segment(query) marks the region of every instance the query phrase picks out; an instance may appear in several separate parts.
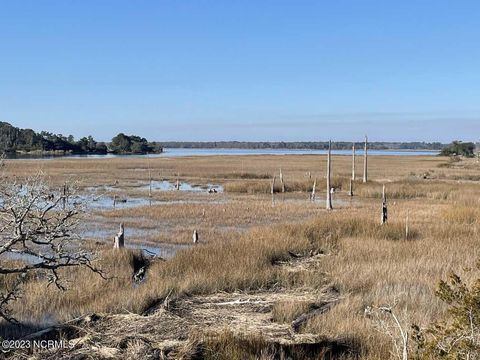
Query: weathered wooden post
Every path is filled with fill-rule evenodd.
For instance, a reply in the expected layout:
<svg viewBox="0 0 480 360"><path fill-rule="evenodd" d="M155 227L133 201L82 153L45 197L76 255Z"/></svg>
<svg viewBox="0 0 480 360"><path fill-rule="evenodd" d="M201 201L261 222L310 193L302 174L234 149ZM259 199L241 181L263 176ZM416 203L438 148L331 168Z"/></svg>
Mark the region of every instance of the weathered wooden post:
<svg viewBox="0 0 480 360"><path fill-rule="evenodd" d="M271 188L272 204L272 208L275 204L275 188L274 190L275 184L275 176L274 174L271 184Z"/></svg>
<svg viewBox="0 0 480 360"><path fill-rule="evenodd" d="M194 245L195 244L197 244L199 240L199 238L197 230L194 230L192 237Z"/></svg>
<svg viewBox="0 0 480 360"><path fill-rule="evenodd" d="M310 196L310 200L313 202L315 202L316 192L316 177L313 184L312 192Z"/></svg>
<svg viewBox="0 0 480 360"><path fill-rule="evenodd" d="M179 174L177 174L176 184L175 186L176 190L180 190L180 187Z"/></svg>
<svg viewBox="0 0 480 360"><path fill-rule="evenodd" d="M381 220L381 224L383 225L387 223L388 218L387 199L385 189L385 185L383 185L382 196L382 207Z"/></svg>
<svg viewBox="0 0 480 360"><path fill-rule="evenodd" d="M368 180L368 140L367 136L365 136L364 153L364 166L363 177L363 181L365 184Z"/></svg>
<svg viewBox="0 0 480 360"><path fill-rule="evenodd" d="M352 148L352 179L354 182L356 178L355 169L355 164L356 156L355 143L353 143Z"/></svg>
<svg viewBox="0 0 480 360"><path fill-rule="evenodd" d="M327 210L331 210L333 209L332 204L331 183L331 140L329 140L329 145L327 159L327 185L326 204L326 208Z"/></svg>
<svg viewBox="0 0 480 360"><path fill-rule="evenodd" d="M124 224L122 223L121 222L120 227L118 234L114 237L114 248L116 249L123 248L124 246Z"/></svg>
<svg viewBox="0 0 480 360"><path fill-rule="evenodd" d="M113 209L117 208L116 207L117 197L115 194L113 197Z"/></svg>
<svg viewBox="0 0 480 360"><path fill-rule="evenodd" d="M353 192L353 179L350 179L350 185L348 195L352 197L354 195Z"/></svg>

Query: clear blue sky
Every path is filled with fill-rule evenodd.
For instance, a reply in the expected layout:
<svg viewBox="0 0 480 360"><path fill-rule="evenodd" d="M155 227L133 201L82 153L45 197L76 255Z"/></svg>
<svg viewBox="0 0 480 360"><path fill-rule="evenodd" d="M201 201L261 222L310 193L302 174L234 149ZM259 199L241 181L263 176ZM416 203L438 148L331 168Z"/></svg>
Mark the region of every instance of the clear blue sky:
<svg viewBox="0 0 480 360"><path fill-rule="evenodd" d="M0 119L18 126L80 136L91 134L102 140L107 140L120 131L137 134L153 140L326 140L360 140L366 132L372 140L406 140L449 141L455 138L478 141L480 137L480 1L406 0L250 1L74 0L0 0Z"/></svg>

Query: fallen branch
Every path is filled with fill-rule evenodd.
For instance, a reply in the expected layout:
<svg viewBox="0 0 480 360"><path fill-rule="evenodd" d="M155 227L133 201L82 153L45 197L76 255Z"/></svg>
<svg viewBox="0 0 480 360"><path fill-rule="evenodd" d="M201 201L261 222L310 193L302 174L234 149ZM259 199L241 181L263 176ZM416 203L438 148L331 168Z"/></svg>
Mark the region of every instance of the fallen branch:
<svg viewBox="0 0 480 360"><path fill-rule="evenodd" d="M339 303L339 299L328 302L325 302L315 305L314 309L311 310L301 315L294 320L291 324L292 329L296 332L301 326L311 319L317 316L325 313L331 310L335 306Z"/></svg>

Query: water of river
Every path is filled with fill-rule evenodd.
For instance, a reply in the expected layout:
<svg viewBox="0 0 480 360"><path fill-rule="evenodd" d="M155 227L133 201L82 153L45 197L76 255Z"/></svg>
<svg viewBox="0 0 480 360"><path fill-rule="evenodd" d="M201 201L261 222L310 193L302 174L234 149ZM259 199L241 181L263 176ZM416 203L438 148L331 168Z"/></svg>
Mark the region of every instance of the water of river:
<svg viewBox="0 0 480 360"><path fill-rule="evenodd" d="M163 153L159 154L137 155L117 155L113 154L99 155L76 155L41 157L43 156L12 155L8 158L25 159L39 159L70 158L96 158L135 157L143 158L144 157L178 157L201 156L212 156L219 155L223 156L232 155L323 155L328 152L325 150L291 149L205 149L166 148ZM379 150L369 150L369 155L377 156L379 155L402 156L434 156L439 154L439 151L429 151L425 150L419 151ZM351 150L332 150L332 154L337 155L351 155ZM361 154L364 152L358 149L357 153Z"/></svg>

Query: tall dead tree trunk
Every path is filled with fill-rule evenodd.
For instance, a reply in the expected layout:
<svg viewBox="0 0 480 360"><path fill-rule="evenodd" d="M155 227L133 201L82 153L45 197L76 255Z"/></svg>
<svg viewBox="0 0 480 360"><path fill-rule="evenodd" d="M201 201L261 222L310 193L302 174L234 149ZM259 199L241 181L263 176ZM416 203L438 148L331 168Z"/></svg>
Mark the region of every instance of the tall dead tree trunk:
<svg viewBox="0 0 480 360"><path fill-rule="evenodd" d="M275 188L275 182L276 178L274 174L271 184L271 190L272 202L272 206L276 205L275 204L275 191L274 186Z"/></svg>
<svg viewBox="0 0 480 360"><path fill-rule="evenodd" d="M382 207L381 220L381 224L383 225L387 223L388 217L387 200L385 188L385 185L383 185L382 196Z"/></svg>
<svg viewBox="0 0 480 360"><path fill-rule="evenodd" d="M122 223L121 222L118 234L115 236L114 241L114 248L118 249L124 247L124 224Z"/></svg>
<svg viewBox="0 0 480 360"><path fill-rule="evenodd" d="M353 143L352 148L352 179L354 182L356 178L355 169L356 171L355 166L356 154L355 143Z"/></svg>
<svg viewBox="0 0 480 360"><path fill-rule="evenodd" d="M331 183L331 140L329 140L329 145L327 159L327 185L326 204L326 208L327 210L331 210L333 209L332 204Z"/></svg>
<svg viewBox="0 0 480 360"><path fill-rule="evenodd" d="M363 177L363 181L365 184L368 180L368 140L367 136L365 136L364 153L364 162Z"/></svg>

